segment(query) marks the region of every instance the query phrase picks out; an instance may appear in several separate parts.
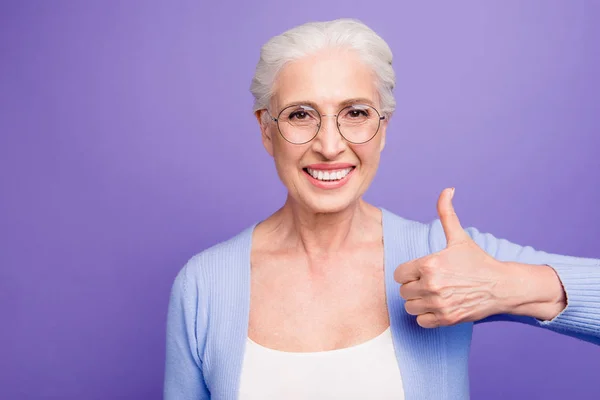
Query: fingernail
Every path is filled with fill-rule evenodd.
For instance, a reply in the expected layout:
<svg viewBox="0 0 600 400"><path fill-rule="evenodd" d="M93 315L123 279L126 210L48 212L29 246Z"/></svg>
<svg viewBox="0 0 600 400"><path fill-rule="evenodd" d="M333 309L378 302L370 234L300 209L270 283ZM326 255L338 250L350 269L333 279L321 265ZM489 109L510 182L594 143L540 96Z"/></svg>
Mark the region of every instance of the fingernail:
<svg viewBox="0 0 600 400"><path fill-rule="evenodd" d="M451 189L451 199L454 197L455 189L453 186Z"/></svg>

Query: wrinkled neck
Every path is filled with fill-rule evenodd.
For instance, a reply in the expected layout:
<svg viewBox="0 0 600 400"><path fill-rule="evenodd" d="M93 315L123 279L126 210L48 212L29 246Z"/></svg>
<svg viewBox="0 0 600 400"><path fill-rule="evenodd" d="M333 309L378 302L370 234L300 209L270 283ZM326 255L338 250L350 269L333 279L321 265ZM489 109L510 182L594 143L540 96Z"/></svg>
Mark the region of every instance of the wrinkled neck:
<svg viewBox="0 0 600 400"><path fill-rule="evenodd" d="M286 247L291 247L304 252L310 258L323 258L360 244L365 241L369 241L377 238L381 215L379 210L360 199L348 207L335 213L315 213L301 206L289 198L279 212L278 231L284 241Z"/></svg>

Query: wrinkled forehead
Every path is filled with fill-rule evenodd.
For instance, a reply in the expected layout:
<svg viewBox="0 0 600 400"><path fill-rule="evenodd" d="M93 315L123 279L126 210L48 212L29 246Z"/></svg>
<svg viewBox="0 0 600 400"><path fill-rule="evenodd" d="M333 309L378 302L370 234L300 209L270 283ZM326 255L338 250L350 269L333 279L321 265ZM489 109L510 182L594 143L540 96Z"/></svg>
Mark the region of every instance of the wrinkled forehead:
<svg viewBox="0 0 600 400"><path fill-rule="evenodd" d="M316 105L323 112L334 112L351 99L363 99L375 107L379 106L379 97L377 89L375 74L359 57L355 52L346 50L330 49L296 60L285 65L279 73L274 83L271 104L272 110L280 110L291 104L309 104Z"/></svg>

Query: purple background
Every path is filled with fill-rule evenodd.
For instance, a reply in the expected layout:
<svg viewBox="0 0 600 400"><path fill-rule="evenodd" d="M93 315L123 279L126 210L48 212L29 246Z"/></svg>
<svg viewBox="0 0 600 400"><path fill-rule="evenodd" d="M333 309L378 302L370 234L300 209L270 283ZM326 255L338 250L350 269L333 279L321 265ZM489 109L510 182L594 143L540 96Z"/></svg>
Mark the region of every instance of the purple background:
<svg viewBox="0 0 600 400"><path fill-rule="evenodd" d="M268 2L88 2L78 1L2 2L0 16L0 399L160 399L162 390L165 316L171 282L188 257L265 217L281 205L285 195L271 160L261 146L248 89L260 47L268 38L304 21L348 16L361 18L387 39L395 54L398 108L391 125L380 171L366 199L405 217L425 221L436 218L436 197L445 186L457 186L455 205L463 224L550 252L600 258L600 134L598 130L600 110L600 2L591 1L516 1L458 2L338 1ZM519 324L495 323L476 328L472 349L471 379L472 399L597 399L600 391L600 347Z"/></svg>

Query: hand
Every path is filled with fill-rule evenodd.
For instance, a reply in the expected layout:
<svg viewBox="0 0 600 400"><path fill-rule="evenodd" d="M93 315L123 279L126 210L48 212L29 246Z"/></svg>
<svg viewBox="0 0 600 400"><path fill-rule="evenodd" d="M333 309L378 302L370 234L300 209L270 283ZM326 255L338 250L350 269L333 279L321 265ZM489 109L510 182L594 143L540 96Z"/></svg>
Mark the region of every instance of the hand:
<svg viewBox="0 0 600 400"><path fill-rule="evenodd" d="M401 284L400 295L406 300L405 309L409 314L417 316L417 322L421 327L429 328L479 320L491 315L503 312L501 300L507 292L507 288L504 284L508 271L505 265L492 257L479 247L463 229L452 205L454 188L443 190L438 200L437 209L447 241L447 247L439 252L402 264L395 270L394 279Z"/></svg>

